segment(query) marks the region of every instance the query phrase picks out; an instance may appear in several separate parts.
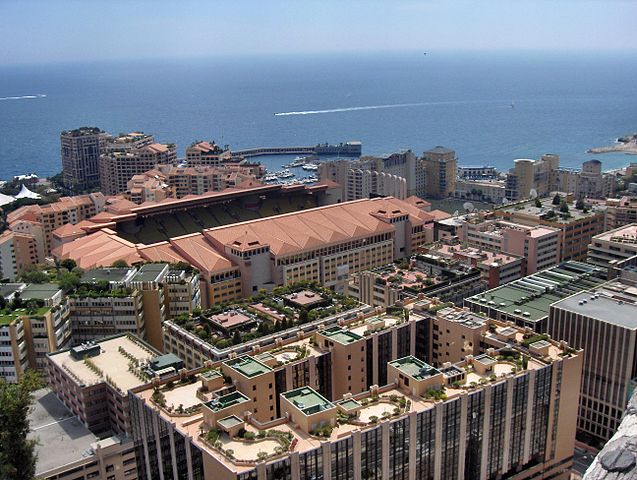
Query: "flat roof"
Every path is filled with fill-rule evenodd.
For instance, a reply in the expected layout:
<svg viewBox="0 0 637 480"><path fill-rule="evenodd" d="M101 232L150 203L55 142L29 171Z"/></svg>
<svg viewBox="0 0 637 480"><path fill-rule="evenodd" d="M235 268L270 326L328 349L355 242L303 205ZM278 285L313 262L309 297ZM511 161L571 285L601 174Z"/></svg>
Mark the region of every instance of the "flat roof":
<svg viewBox="0 0 637 480"><path fill-rule="evenodd" d="M321 411L327 410L335 407L333 403L329 401L313 389L307 386L283 393L282 395L304 414L309 415L317 413Z"/></svg>
<svg viewBox="0 0 637 480"><path fill-rule="evenodd" d="M128 278L131 268L127 267L122 268L98 268L86 271L82 276L81 281L88 283L94 283L102 281L113 282L123 282Z"/></svg>
<svg viewBox="0 0 637 480"><path fill-rule="evenodd" d="M87 458L92 455L91 445L99 439L87 429L66 407L56 396L53 392L47 389L40 389L34 393L33 410L29 413L30 429L29 438L39 440L34 450L38 457L36 465L36 477L55 468Z"/></svg>
<svg viewBox="0 0 637 480"><path fill-rule="evenodd" d="M229 429L233 427L245 423L241 419L234 415L233 415L226 417L218 421L219 425L227 429Z"/></svg>
<svg viewBox="0 0 637 480"><path fill-rule="evenodd" d="M434 376L441 373L439 370L418 359L413 356L407 356L388 363L392 366L398 369L402 373L411 377L417 380L423 380Z"/></svg>
<svg viewBox="0 0 637 480"><path fill-rule="evenodd" d="M161 280L161 276L166 270L168 264L162 263L153 263L151 264L145 264L141 266L141 267L132 278L132 281L141 282L158 282Z"/></svg>
<svg viewBox="0 0 637 480"><path fill-rule="evenodd" d="M149 360L160 354L151 347L138 339L134 341L125 334L95 342L100 348L100 354L89 358L90 362L100 369L102 374L95 371L86 364L83 359L73 359L70 349L63 350L50 354L49 358L61 369L70 371L83 385L91 385L106 382L106 376L110 377L117 387L125 392L129 389L147 383L128 370L131 360L120 351L120 347L127 353L140 361Z"/></svg>
<svg viewBox="0 0 637 480"><path fill-rule="evenodd" d="M0 284L0 297L1 295L4 299L5 298L10 296L21 289L26 284L20 283L8 283L6 284Z"/></svg>
<svg viewBox="0 0 637 480"><path fill-rule="evenodd" d="M290 294L284 296L284 298L296 304L303 306L307 306L323 302L326 299L318 293L310 290L305 290Z"/></svg>
<svg viewBox="0 0 637 480"><path fill-rule="evenodd" d="M244 376L250 378L272 371L270 367L260 362L253 357L246 355L224 362L224 364L240 373Z"/></svg>
<svg viewBox="0 0 637 480"><path fill-rule="evenodd" d="M602 321L629 329L637 329L637 306L636 304L612 298L603 294L595 294L596 299L592 299L593 292L582 292L566 298L556 303L555 307L570 311ZM585 299L586 303L580 304Z"/></svg>
<svg viewBox="0 0 637 480"><path fill-rule="evenodd" d="M44 283L42 284L30 284L25 287L21 292L20 297L24 299L40 299L44 300L52 298L55 295L61 290L58 284L50 283Z"/></svg>
<svg viewBox="0 0 637 480"><path fill-rule="evenodd" d="M550 305L566 297L584 290L588 290L605 282L603 269L595 266L579 262L565 262L561 264L517 280L496 288L465 299L469 305L479 305L530 321L538 321L548 315Z"/></svg>
<svg viewBox="0 0 637 480"><path fill-rule="evenodd" d="M236 391L231 393L221 396L210 401L205 403L207 407L216 412L229 407L249 401L249 398L240 392Z"/></svg>
<svg viewBox="0 0 637 480"><path fill-rule="evenodd" d="M339 327L333 327L319 332L332 340L344 345L347 345L354 342L359 340L363 337L349 330L346 330Z"/></svg>

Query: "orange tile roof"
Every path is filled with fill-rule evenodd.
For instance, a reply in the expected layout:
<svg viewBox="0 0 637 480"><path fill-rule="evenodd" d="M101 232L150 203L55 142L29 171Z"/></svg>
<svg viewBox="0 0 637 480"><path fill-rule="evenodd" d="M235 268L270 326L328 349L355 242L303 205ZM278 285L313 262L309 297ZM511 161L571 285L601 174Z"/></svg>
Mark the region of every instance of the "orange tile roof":
<svg viewBox="0 0 637 480"><path fill-rule="evenodd" d="M173 248L191 264L195 266L203 272L220 272L229 270L235 268L234 264L213 247L201 233L195 233L188 235L174 238L169 241Z"/></svg>
<svg viewBox="0 0 637 480"><path fill-rule="evenodd" d="M117 236L115 231L108 229L103 229L95 233L68 243L61 246L54 251L54 255L60 259L71 258L75 260L80 268L87 269L104 266L109 266L118 260L124 260L130 265L143 261L143 259L138 253L135 245Z"/></svg>
<svg viewBox="0 0 637 480"><path fill-rule="evenodd" d="M184 257L168 242L164 241L146 246L138 246L138 252L146 260L154 262L164 262L171 263L184 262L188 263L188 260Z"/></svg>
<svg viewBox="0 0 637 480"><path fill-rule="evenodd" d="M366 199L321 207L287 214L204 230L204 235L220 248L224 245L233 246L238 241L240 246L247 235L258 240L262 244L268 244L273 255L285 255L318 248L332 244L394 230L394 226L373 215L380 210L391 212L398 211L408 213L413 224L420 224L433 221L432 215L395 198Z"/></svg>

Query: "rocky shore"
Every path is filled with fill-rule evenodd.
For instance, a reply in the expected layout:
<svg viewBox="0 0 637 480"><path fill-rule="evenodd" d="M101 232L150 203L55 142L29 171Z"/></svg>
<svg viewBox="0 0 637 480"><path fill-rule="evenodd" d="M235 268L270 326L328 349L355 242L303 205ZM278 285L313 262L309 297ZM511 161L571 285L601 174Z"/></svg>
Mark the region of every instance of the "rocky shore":
<svg viewBox="0 0 637 480"><path fill-rule="evenodd" d="M637 155L637 133L618 138L615 144L611 146L603 147L595 147L588 150L587 153L599 154L615 152L621 152L633 155Z"/></svg>

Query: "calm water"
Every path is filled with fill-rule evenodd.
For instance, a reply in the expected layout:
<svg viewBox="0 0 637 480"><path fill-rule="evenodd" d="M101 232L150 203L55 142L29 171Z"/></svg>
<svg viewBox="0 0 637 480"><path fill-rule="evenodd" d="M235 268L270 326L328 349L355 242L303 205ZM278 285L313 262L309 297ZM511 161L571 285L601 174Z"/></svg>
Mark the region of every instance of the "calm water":
<svg viewBox="0 0 637 480"><path fill-rule="evenodd" d="M456 149L461 164L490 164L507 169L515 158L535 158L546 151L561 154L563 166L577 166L592 156L585 154L588 147L609 144L619 135L637 131L637 58L628 56L511 54L456 54L432 52L425 57L420 53L392 55L285 57L167 61L120 62L10 67L0 67L0 98L42 94L46 97L0 100L0 178L32 171L45 175L60 172L59 131L85 125L97 125L112 133L139 130L154 134L159 141L178 143L180 156L191 141L209 139L238 148L267 145L285 145L362 140L364 154L383 154L408 147L419 153L438 144ZM607 168L617 167L637 158L619 154L598 156ZM314 112L324 110L329 112L274 116L286 112ZM273 168L281 159L265 160ZM350 110L354 107L375 107Z"/></svg>

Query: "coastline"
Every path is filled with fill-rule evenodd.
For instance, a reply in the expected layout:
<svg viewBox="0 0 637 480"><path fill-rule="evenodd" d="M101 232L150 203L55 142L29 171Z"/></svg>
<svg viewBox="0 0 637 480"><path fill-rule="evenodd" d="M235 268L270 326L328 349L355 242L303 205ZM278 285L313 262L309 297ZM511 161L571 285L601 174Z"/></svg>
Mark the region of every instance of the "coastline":
<svg viewBox="0 0 637 480"><path fill-rule="evenodd" d="M624 153L630 155L637 155L637 133L618 138L615 145L603 147L594 147L587 150L587 153L597 154L610 153Z"/></svg>

